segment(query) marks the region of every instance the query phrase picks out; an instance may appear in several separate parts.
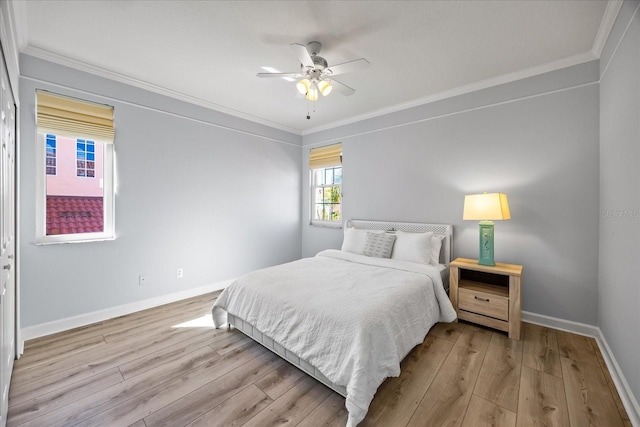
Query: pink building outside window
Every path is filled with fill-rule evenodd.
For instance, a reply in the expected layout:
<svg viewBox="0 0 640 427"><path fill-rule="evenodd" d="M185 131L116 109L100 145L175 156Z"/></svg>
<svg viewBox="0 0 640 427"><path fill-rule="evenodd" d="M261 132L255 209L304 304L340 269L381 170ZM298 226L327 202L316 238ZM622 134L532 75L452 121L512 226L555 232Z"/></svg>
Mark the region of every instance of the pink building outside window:
<svg viewBox="0 0 640 427"><path fill-rule="evenodd" d="M46 231L46 235L104 232L104 214L103 163L104 148L102 143L89 140L55 136L55 175L47 173L46 180ZM51 140L52 135L47 135L47 141Z"/></svg>

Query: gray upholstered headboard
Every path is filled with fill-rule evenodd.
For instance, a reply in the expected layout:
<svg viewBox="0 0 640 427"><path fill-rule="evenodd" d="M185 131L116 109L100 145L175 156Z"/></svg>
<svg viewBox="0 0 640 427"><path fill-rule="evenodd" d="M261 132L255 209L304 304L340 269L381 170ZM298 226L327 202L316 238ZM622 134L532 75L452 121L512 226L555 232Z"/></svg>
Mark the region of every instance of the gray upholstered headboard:
<svg viewBox="0 0 640 427"><path fill-rule="evenodd" d="M361 229L393 231L420 232L433 232L434 234L443 235L444 237L440 255L440 262L448 268L453 256L453 226L448 224L411 223L403 222L382 221L372 220L357 220L354 219L346 221L346 226Z"/></svg>

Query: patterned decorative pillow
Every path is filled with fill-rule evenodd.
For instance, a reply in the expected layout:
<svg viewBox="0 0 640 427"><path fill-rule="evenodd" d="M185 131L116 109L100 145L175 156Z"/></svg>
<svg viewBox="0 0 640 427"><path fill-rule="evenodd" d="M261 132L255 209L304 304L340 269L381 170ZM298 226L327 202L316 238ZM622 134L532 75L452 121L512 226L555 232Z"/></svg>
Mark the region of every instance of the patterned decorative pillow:
<svg viewBox="0 0 640 427"><path fill-rule="evenodd" d="M367 232L363 254L367 256L381 258L390 258L393 248L394 242L396 238L395 234L383 233L377 233Z"/></svg>

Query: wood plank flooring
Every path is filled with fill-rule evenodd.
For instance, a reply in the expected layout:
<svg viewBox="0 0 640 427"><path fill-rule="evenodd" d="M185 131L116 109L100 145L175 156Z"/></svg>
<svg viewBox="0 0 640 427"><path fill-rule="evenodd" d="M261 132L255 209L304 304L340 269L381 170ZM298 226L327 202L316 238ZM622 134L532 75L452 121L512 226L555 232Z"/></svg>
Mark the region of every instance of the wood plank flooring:
<svg viewBox="0 0 640 427"><path fill-rule="evenodd" d="M135 427L178 426L345 426L347 417L343 398L235 330L211 328L210 309L218 293L213 293L26 342L24 356L15 363L9 401L8 426L131 426ZM451 426L474 427L491 426L632 427L594 339L529 324L524 325L523 341L511 341L503 333L461 322L435 325L422 344L414 349L403 362L401 376L387 379L379 389L361 426L401 427L406 426Z"/></svg>

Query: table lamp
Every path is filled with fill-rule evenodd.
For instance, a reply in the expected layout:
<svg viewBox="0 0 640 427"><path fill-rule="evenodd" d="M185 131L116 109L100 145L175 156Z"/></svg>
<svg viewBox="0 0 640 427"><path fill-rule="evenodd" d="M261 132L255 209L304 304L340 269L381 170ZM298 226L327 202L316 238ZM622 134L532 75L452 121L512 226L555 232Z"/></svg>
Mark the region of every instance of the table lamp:
<svg viewBox="0 0 640 427"><path fill-rule="evenodd" d="M478 265L495 266L494 257L494 220L505 220L510 219L510 213L508 204L507 195L503 193L482 193L484 194L465 195L463 215L463 220L479 220L479 256Z"/></svg>

